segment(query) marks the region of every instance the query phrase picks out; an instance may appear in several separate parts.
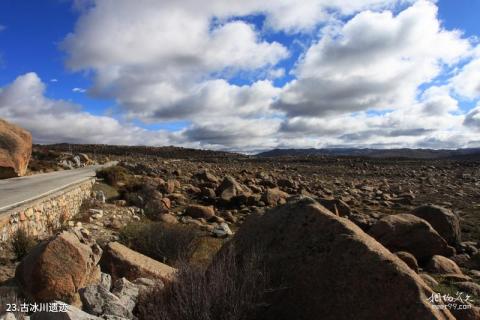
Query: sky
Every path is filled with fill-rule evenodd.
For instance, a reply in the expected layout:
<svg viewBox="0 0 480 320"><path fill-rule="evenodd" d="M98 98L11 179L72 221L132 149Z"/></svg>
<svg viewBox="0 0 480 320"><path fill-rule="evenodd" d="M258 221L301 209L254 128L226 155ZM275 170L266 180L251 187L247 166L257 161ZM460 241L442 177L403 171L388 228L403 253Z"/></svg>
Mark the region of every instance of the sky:
<svg viewBox="0 0 480 320"><path fill-rule="evenodd" d="M30 130L36 143L85 143L162 146L167 145L246 152L250 153L275 148L307 148L346 147L369 148L457 148L480 147L480 23L478 19L480 0L275 0L212 0L207 3L194 0L0 0L0 117Z"/></svg>

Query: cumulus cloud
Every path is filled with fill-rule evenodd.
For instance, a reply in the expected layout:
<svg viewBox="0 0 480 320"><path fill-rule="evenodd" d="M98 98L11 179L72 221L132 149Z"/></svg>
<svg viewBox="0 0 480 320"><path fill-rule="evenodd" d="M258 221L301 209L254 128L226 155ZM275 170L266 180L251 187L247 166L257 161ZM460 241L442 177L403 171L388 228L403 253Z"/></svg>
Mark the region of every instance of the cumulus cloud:
<svg viewBox="0 0 480 320"><path fill-rule="evenodd" d="M138 118L145 122L151 122L172 119L183 119L203 115L213 116L211 112L222 108L222 113L248 113L252 106L266 106L274 90L271 85L261 81L249 86L239 87L228 83L224 78L232 77L237 73L270 68L288 55L287 48L276 42L266 42L259 37L253 25L238 20L230 21L211 26L213 12L225 14L231 10L221 3L198 6L196 2L141 1L142 5L123 0L119 1L99 1L82 15L74 32L65 39L63 46L69 55L67 66L74 70L94 70L95 82L90 91L93 95L115 99L130 118ZM212 7L210 12L204 7ZM253 101L256 96L259 100Z"/></svg>
<svg viewBox="0 0 480 320"><path fill-rule="evenodd" d="M212 0L207 4L194 0L90 0L72 2L79 11L79 18L72 33L66 36L60 47L67 53L66 67L75 72L83 72L93 80L90 88L73 88L74 92L85 92L93 98L106 98L116 102L113 113L119 118L89 114L82 107L66 101L45 97L45 84L33 73L23 75L0 91L0 115L32 130L37 142L88 142L122 144L174 145L250 152L277 147L322 147L337 146L360 147L465 147L478 142L478 107L466 114L459 105L459 96L474 100L480 97L478 78L479 48L475 52L460 31L446 30L438 19L436 1L418 0L289 0L267 1L252 0L236 1ZM174 132L148 130L133 124L138 123L160 124L166 121L182 121L189 124ZM299 39L305 47L291 68L291 59L298 56L291 44ZM262 16L263 25L251 23L251 15ZM269 37L280 32L282 37ZM281 44L283 37L292 37Z"/></svg>
<svg viewBox="0 0 480 320"><path fill-rule="evenodd" d="M346 113L339 115L334 114L320 117L313 117L299 116L285 119L280 128L280 132L284 140L292 137L297 139L303 136L312 138L321 137L322 146L331 146L396 147L440 147L443 142L445 147L467 147L474 134L464 126L464 115L458 113L458 102L450 96L448 86L437 87L433 86L424 92L418 101L407 107L382 112L372 113L368 112Z"/></svg>
<svg viewBox="0 0 480 320"><path fill-rule="evenodd" d="M442 28L437 17L437 8L433 3L426 1L419 1L395 16L389 11L377 12L367 11L361 12L343 25L325 28L319 41L309 48L296 70L297 78L286 87L275 107L292 116L317 116L374 109L388 109L408 106L415 102L418 87L422 84L430 81L440 74L443 64L451 65L468 53L469 43L456 31L448 31Z"/></svg>
<svg viewBox="0 0 480 320"><path fill-rule="evenodd" d="M28 73L19 77L10 84L0 90L0 117L21 125L31 131L36 143L56 143L61 142L84 143L129 144L146 144L158 145L171 143L175 138L175 134L161 131L149 131L127 124L121 123L116 119L105 116L97 116L81 110L80 106L61 100L56 100L45 97L45 85L35 73Z"/></svg>
<svg viewBox="0 0 480 320"><path fill-rule="evenodd" d="M227 149L248 151L257 150L263 150L275 147L278 143L276 136L280 122L278 119L249 119L227 118L220 122L205 122L201 124L197 124L187 129L184 133L184 137L189 141L194 141L203 148L216 149Z"/></svg>
<svg viewBox="0 0 480 320"><path fill-rule="evenodd" d="M456 76L452 78L451 83L455 91L460 95L467 98L472 99L479 98L480 96L480 45L477 49L477 54L471 61L466 64Z"/></svg>

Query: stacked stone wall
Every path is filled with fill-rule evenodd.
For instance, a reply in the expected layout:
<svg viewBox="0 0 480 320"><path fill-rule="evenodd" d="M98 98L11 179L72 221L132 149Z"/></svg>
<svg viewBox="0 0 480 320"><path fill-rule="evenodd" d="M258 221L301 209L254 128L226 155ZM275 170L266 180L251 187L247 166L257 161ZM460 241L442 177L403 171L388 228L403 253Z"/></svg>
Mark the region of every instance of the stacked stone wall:
<svg viewBox="0 0 480 320"><path fill-rule="evenodd" d="M0 212L0 242L7 242L19 228L23 228L27 233L36 237L48 236L52 231L61 227L69 220L78 213L83 201L90 196L95 179L93 178L68 187L62 190L49 195L5 212Z"/></svg>

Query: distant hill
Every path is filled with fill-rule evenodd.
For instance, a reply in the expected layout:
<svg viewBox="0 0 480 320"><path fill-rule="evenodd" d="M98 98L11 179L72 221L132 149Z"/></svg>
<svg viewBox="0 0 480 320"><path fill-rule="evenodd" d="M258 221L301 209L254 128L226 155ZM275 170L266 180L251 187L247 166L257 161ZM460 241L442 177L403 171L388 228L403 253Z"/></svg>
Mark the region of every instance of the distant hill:
<svg viewBox="0 0 480 320"><path fill-rule="evenodd" d="M374 158L399 158L422 159L447 159L480 160L480 148L475 148L451 150L417 149L410 149L406 148L402 149L371 149L341 148L333 148L319 149L311 148L309 149L275 149L257 154L258 157L298 157L321 156L354 156Z"/></svg>
<svg viewBox="0 0 480 320"><path fill-rule="evenodd" d="M221 151L217 151L185 148L172 146L157 147L147 146L133 146L111 145L89 144L74 144L60 143L62 144L42 145L36 145L34 147L62 152L82 153L125 156L138 155L160 157L158 158L175 159L200 159L223 158L230 158L232 159L245 158L245 155Z"/></svg>

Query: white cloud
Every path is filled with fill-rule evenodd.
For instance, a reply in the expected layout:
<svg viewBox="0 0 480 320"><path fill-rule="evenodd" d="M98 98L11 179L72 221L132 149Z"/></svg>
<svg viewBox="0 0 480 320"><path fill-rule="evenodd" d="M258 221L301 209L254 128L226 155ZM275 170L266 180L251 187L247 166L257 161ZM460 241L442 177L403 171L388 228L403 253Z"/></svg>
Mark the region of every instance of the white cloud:
<svg viewBox="0 0 480 320"><path fill-rule="evenodd" d="M477 53L470 62L469 61L451 81L452 86L457 93L464 97L471 99L479 98L480 96L480 45L476 49Z"/></svg>
<svg viewBox="0 0 480 320"><path fill-rule="evenodd" d="M438 9L433 3L426 1L419 1L394 17L390 11L378 12L367 11L361 12L343 25L324 28L322 38L308 50L299 65L296 72L298 79L291 82L285 89L275 107L293 116L316 116L328 114L350 112L372 109L392 109L411 105L415 102L418 86L430 81L440 74L443 64L454 64L460 58L468 53L469 42L461 38L460 32L443 30L436 15Z"/></svg>
<svg viewBox="0 0 480 320"><path fill-rule="evenodd" d="M50 79L50 82L58 82L58 79L54 78Z"/></svg>
<svg viewBox="0 0 480 320"><path fill-rule="evenodd" d="M113 118L105 116L96 116L81 110L80 106L61 100L55 100L44 97L45 85L35 73L28 73L19 77L9 85L0 90L0 117L4 118L20 125L31 131L36 143L51 143L62 142L85 143L128 144L139 144L162 145L171 143L175 138L175 134L161 131L148 131L141 128L120 122Z"/></svg>
<svg viewBox="0 0 480 320"><path fill-rule="evenodd" d="M465 115L455 98L459 95L475 100L479 95L475 75L478 71L472 53L470 42L459 32L444 29L437 17L435 1L417 0L319 0L235 1L213 0L207 4L194 0L101 0L75 1L80 17L73 32L66 37L62 45L68 56L65 66L74 71L80 71L92 77L92 86L86 89L74 87L73 92L87 92L92 97L112 99L118 104L112 112L118 119L108 116L96 116L69 102L45 97L45 84L33 73L24 75L0 91L0 116L19 123L32 131L38 142L55 142L59 141L157 145L172 144L194 147L249 151L279 147L369 146L380 147L445 147L468 146L478 140L478 108ZM294 43L301 40L305 47L293 70L281 62L302 48L290 47L274 41L268 35L279 31L284 32ZM173 120L185 121L189 125L174 132L147 130L132 124L134 120L157 124ZM259 13L265 17L263 29L240 17ZM272 83L294 76L293 80L281 89ZM443 71L456 68L455 77L449 81Z"/></svg>
<svg viewBox="0 0 480 320"><path fill-rule="evenodd" d="M86 91L85 89L76 87L72 89L72 92L79 93L85 93ZM55 82L57 81L52 81Z"/></svg>
<svg viewBox="0 0 480 320"><path fill-rule="evenodd" d="M0 24L0 32L5 30L7 28L5 26Z"/></svg>
<svg viewBox="0 0 480 320"><path fill-rule="evenodd" d="M228 21L212 27L211 23L212 13L204 7L193 2L177 3L154 1L141 1L142 5L123 0L97 2L96 6L84 13L77 24L75 32L65 39L63 46L69 54L67 65L74 70L91 69L95 71L95 85L90 91L92 95L116 99L129 118L138 118L146 122L153 122L168 119L188 119L205 115L212 116L212 112L227 114L233 113L240 114L248 113L256 105L264 110L272 96L264 97L276 91L270 84L259 81L248 87L236 86L218 78L230 77L238 73L270 68L288 55L286 48L276 42L266 42L259 37L254 26L241 21ZM220 3L212 6L213 12L230 12L229 6ZM253 101L257 96L261 101Z"/></svg>

